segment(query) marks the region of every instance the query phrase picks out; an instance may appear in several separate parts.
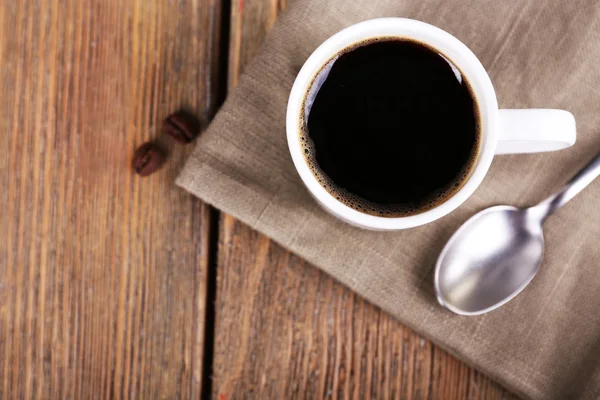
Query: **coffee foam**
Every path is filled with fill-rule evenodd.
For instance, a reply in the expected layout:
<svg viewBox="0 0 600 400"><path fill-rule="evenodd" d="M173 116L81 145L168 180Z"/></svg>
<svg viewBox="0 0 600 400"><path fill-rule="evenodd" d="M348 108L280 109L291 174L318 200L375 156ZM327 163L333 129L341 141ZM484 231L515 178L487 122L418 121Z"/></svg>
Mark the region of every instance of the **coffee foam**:
<svg viewBox="0 0 600 400"><path fill-rule="evenodd" d="M360 212L381 217L405 217L422 213L437 207L455 195L464 185L472 173L478 159L481 139L481 119L480 110L472 87L460 69L438 50L428 45L412 39L397 37L379 37L365 40L349 46L339 52L326 62L312 79L309 89L302 102L301 108L302 112L299 123L299 136L302 152L306 162L313 175L324 189L337 200L349 207ZM446 187L431 194L428 199L420 204L380 204L362 198L335 184L332 179L323 172L316 161L316 149L307 129L308 116L319 90L327 78L335 62L340 56L357 48L379 41L401 41L412 42L427 48L441 56L451 67L460 83L466 86L476 106L475 113L477 117L477 134L468 164L462 168L457 179L456 179Z"/></svg>

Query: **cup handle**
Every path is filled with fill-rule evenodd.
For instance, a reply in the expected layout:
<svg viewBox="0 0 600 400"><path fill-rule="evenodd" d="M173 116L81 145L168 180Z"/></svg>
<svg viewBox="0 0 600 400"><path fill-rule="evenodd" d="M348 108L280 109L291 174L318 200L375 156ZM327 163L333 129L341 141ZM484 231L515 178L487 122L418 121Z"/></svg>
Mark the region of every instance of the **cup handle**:
<svg viewBox="0 0 600 400"><path fill-rule="evenodd" d="M552 109L500 109L499 113L500 119L500 133L495 154L509 154L543 152L565 149L573 145L576 140L576 126L574 117L569 111Z"/></svg>

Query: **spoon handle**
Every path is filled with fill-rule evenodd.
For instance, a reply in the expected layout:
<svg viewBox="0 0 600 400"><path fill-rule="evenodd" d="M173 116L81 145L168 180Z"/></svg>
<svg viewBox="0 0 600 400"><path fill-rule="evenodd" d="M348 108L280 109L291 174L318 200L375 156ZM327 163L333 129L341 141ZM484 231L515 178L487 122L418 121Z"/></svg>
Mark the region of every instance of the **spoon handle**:
<svg viewBox="0 0 600 400"><path fill-rule="evenodd" d="M542 220L546 219L550 215L569 201L592 182L596 178L600 175L600 154L598 154L582 169L560 190L556 193L550 196L537 205L531 208L533 210L540 213Z"/></svg>

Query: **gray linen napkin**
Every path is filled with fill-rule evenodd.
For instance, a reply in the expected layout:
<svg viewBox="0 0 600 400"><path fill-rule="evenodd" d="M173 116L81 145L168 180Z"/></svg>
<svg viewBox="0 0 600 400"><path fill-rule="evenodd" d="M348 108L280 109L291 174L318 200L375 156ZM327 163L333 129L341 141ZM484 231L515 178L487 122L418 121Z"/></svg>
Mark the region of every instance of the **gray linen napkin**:
<svg viewBox="0 0 600 400"><path fill-rule="evenodd" d="M257 229L331 275L392 315L521 395L541 399L600 398L600 194L599 180L547 221L545 227L547 252L539 274L523 293L500 309L480 317L458 317L436 305L432 284L432 269L439 251L455 229L472 214L488 206L505 203L523 206L534 203L556 189L600 149L600 3L596 0L574 1L536 1L350 0L297 0L276 24L259 53L198 144L176 183L194 194ZM285 113L288 94L298 70L313 50L325 39L342 28L366 19L389 16L409 17L431 23L458 37L478 56L494 82L501 108L547 107L571 110L578 121L578 141L573 148L553 153L496 157L485 181L468 202L443 219L420 228L396 232L373 232L355 228L333 218L317 206L301 183L288 153L285 134Z"/></svg>

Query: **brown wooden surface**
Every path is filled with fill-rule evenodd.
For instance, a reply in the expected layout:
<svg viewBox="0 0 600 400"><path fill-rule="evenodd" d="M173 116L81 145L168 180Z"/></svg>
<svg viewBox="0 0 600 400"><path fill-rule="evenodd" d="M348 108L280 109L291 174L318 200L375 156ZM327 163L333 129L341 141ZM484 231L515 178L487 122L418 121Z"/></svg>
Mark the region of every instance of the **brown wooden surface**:
<svg viewBox="0 0 600 400"><path fill-rule="evenodd" d="M136 1L27 0L2 2L0 9L0 62L1 68L0 203L2 239L0 243L0 398L44 399L123 398L198 398L201 390L208 244L209 208L172 184L190 149L175 145L173 141L161 140L172 156L160 173L141 179L132 173L130 165L133 148L157 136L162 118L177 107L187 106L207 120L216 109L221 6L219 1L193 0L174 2L170 0Z"/></svg>
<svg viewBox="0 0 600 400"><path fill-rule="evenodd" d="M0 93L0 186L0 231L6 236L0 243L0 399L137 398L144 399L199 398L210 389L214 398L369 398L511 398L503 389L373 307L330 278L226 214L216 221L214 211L172 184L192 146L182 147L158 134L162 117L184 105L208 122L220 104L226 80L232 88L246 63L251 59L286 1L236 0L231 4L216 0L101 0L5 1L0 8ZM141 179L130 172L131 153L139 144L156 138L171 154L162 171ZM214 255L212 244L218 234L219 251Z"/></svg>
<svg viewBox="0 0 600 400"><path fill-rule="evenodd" d="M220 227L217 279L215 335L212 390L213 398L341 398L365 399L369 398L440 399L511 399L515 397L484 376L448 354L390 317L320 271L230 216L222 214ZM278 11L285 7L285 0L235 0L231 10L228 87L234 87L243 68L260 46Z"/></svg>

